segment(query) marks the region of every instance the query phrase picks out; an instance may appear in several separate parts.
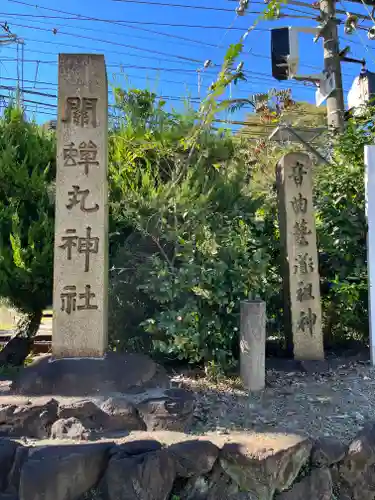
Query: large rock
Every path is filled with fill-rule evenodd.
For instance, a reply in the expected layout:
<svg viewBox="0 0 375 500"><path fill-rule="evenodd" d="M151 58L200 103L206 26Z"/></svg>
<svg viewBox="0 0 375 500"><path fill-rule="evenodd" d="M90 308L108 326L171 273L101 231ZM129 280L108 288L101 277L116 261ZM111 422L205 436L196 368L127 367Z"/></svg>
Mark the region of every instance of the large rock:
<svg viewBox="0 0 375 500"><path fill-rule="evenodd" d="M15 495L18 495L20 479L21 472L23 465L26 461L29 453L29 448L25 446L19 446L16 451L12 466L8 475L8 478L6 492L7 493Z"/></svg>
<svg viewBox="0 0 375 500"><path fill-rule="evenodd" d="M313 445L311 456L311 461L313 466L321 467L324 466L328 467L339 462L344 458L347 451L348 447L338 439L331 437L322 437L315 441Z"/></svg>
<svg viewBox="0 0 375 500"><path fill-rule="evenodd" d="M220 455L220 462L223 469L239 486L241 491L247 491L264 500L271 500L276 492L280 492L290 487L302 467L309 459L311 448L311 444L309 440L296 435L278 434L253 434L239 433L236 435L232 435L230 441L223 446Z"/></svg>
<svg viewBox="0 0 375 500"><path fill-rule="evenodd" d="M58 411L58 419L65 419L74 418L79 420L86 428L90 429L101 430L107 426L108 417L92 400L81 400L68 403L60 404Z"/></svg>
<svg viewBox="0 0 375 500"><path fill-rule="evenodd" d="M239 487L226 472L222 469L220 465L216 464L213 469L212 472L206 475L192 476L183 486L181 490L177 488L176 497L182 500L237 500L237 496L239 493ZM249 500L247 496L245 500Z"/></svg>
<svg viewBox="0 0 375 500"><path fill-rule="evenodd" d="M171 445L168 449L169 452L175 461L177 476L185 478L196 476L204 475L211 471L218 457L219 453L219 448L209 441L197 440L193 440Z"/></svg>
<svg viewBox="0 0 375 500"><path fill-rule="evenodd" d="M146 430L146 426L140 416L138 411L128 399L124 397L111 397L102 404L101 410L106 416L106 428L113 431L120 431L125 430L129 431L140 430Z"/></svg>
<svg viewBox="0 0 375 500"><path fill-rule="evenodd" d="M168 430L180 432L186 432L192 424L193 416L195 405L195 398L192 392L182 389L167 389L169 390L155 392L146 399L137 404L138 410L149 431L162 430Z"/></svg>
<svg viewBox="0 0 375 500"><path fill-rule="evenodd" d="M28 459L24 464L21 471L19 494L20 500L77 500L92 488L96 486L108 463L110 449L113 445L109 443L99 443L97 444L83 444L59 446L42 447L30 450Z"/></svg>
<svg viewBox="0 0 375 500"><path fill-rule="evenodd" d="M335 486L340 492L340 500L374 500L375 494L375 424L372 424L359 433L356 438L350 445L346 456L342 462L338 464L338 478L335 477Z"/></svg>
<svg viewBox="0 0 375 500"><path fill-rule="evenodd" d="M103 394L124 393L131 392L136 393L151 387L168 387L168 380L163 369L154 363L149 357L139 354L130 354L108 353L103 359L89 358L81 358L77 359L67 358L54 360L49 356L42 356L30 365L22 370L19 376L12 385L12 389L16 394L31 395L47 395L58 394L62 396L85 396Z"/></svg>
<svg viewBox="0 0 375 500"><path fill-rule="evenodd" d="M51 431L51 438L54 439L84 440L88 440L92 434L90 430L85 427L79 420L73 417L69 417L71 418L57 420L52 426Z"/></svg>
<svg viewBox="0 0 375 500"><path fill-rule="evenodd" d="M313 469L310 474L294 485L289 491L285 492L278 496L278 500L332 500L332 480L330 472L328 468Z"/></svg>
<svg viewBox="0 0 375 500"><path fill-rule="evenodd" d="M117 454L111 458L101 488L102 494L106 500L168 500L171 492L176 475L174 462L167 450L162 450L141 454L131 457L122 457Z"/></svg>
<svg viewBox="0 0 375 500"><path fill-rule="evenodd" d="M4 490L7 487L8 475L12 467L16 452L19 444L11 440L5 439L0 439L0 492Z"/></svg>
<svg viewBox="0 0 375 500"><path fill-rule="evenodd" d="M49 437L51 427L53 423L57 418L58 401L51 399L43 403L17 404L4 404L0 405L0 431L8 435L21 437L25 436L39 439L43 439Z"/></svg>

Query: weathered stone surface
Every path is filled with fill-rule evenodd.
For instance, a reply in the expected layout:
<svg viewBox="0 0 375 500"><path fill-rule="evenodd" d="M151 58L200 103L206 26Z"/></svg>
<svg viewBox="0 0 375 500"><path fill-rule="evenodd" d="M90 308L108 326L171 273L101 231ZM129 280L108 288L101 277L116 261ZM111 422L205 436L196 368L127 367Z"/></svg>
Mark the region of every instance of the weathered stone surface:
<svg viewBox="0 0 375 500"><path fill-rule="evenodd" d="M108 298L108 196L107 185L108 141L107 137L108 123L108 95L106 69L103 54L59 54L58 77L58 104L56 174L54 256L53 319L52 353L56 357L102 357L107 349Z"/></svg>
<svg viewBox="0 0 375 500"><path fill-rule="evenodd" d="M192 392L182 389L168 389L158 395L148 398L137 405L140 414L147 427L147 431L161 430L163 429L184 432L189 429L192 422L195 405L195 399Z"/></svg>
<svg viewBox="0 0 375 500"><path fill-rule="evenodd" d="M58 401L51 399L44 403L33 403L20 405L12 404L0 405L0 431L13 436L24 436L42 439L49 436L51 425L57 418Z"/></svg>
<svg viewBox="0 0 375 500"><path fill-rule="evenodd" d="M111 443L98 443L96 444L83 444L59 446L42 447L30 450L28 459L24 464L21 472L19 494L20 500L75 500L92 488L96 486L108 462Z"/></svg>
<svg viewBox="0 0 375 500"><path fill-rule="evenodd" d="M5 439L0 439L0 492L6 488L7 484L8 475L12 467L16 452L17 448L18 448L19 444L14 441L10 440L3 438Z"/></svg>
<svg viewBox="0 0 375 500"><path fill-rule="evenodd" d="M350 445L346 456L342 462L338 464L339 477L338 484L334 484L340 491L340 499L347 500L373 500L375 495L375 424L372 424L359 433L355 440Z"/></svg>
<svg viewBox="0 0 375 500"><path fill-rule="evenodd" d="M123 397L111 397L102 404L101 409L107 417L105 427L114 431L126 430L130 431L135 430L146 430L146 426L142 419L141 419L137 410L129 400Z"/></svg>
<svg viewBox="0 0 375 500"><path fill-rule="evenodd" d="M168 380L163 369L155 364L149 357L139 354L128 354L108 353L103 359L88 358L74 359L60 359L54 360L49 356L42 356L21 371L20 376L12 383L12 389L16 394L33 395L52 395L85 397L117 393L140 392L146 390L148 386L153 384L153 378L156 376L161 387L168 387Z"/></svg>
<svg viewBox="0 0 375 500"><path fill-rule="evenodd" d="M220 462L222 467L226 472L239 486L241 491L248 491L258 496L264 500L271 500L276 491L282 491L290 487L301 468L309 458L312 444L308 440L296 435L272 434L250 434L240 433L236 436L232 436L231 441L225 444L220 454Z"/></svg>
<svg viewBox="0 0 375 500"><path fill-rule="evenodd" d="M215 464L212 472L206 475L192 476L186 483L181 490L177 490L176 496L182 500L238 500L239 488L237 484L233 481L231 477L226 474L219 464ZM248 500L248 495L245 499Z"/></svg>
<svg viewBox="0 0 375 500"><path fill-rule="evenodd" d="M321 467L324 466L329 467L334 464L340 462L344 457L348 448L349 447L337 439L332 437L324 437L315 441L313 445L311 457L311 461L313 466Z"/></svg>
<svg viewBox="0 0 375 500"><path fill-rule="evenodd" d="M301 360L323 360L324 356L318 262L315 221L313 202L312 163L307 154L294 152L287 154L280 159L277 165L277 180L279 211L280 237L283 256L283 272L285 301L285 328L290 349L292 331L294 358Z"/></svg>
<svg viewBox="0 0 375 500"><path fill-rule="evenodd" d="M265 389L265 357L266 335L266 302L259 300L247 300L241 301L240 308L240 368L241 378L245 388L251 392L257 392Z"/></svg>
<svg viewBox="0 0 375 500"><path fill-rule="evenodd" d="M235 497L239 491L239 487L237 483L225 472L218 463L214 468L209 478L209 487L208 491L207 500L226 500L229 498Z"/></svg>
<svg viewBox="0 0 375 500"><path fill-rule="evenodd" d="M168 449L175 462L177 476L185 478L206 474L211 471L218 457L219 453L219 448L209 441L202 441L197 440L193 441L188 441L172 445Z"/></svg>
<svg viewBox="0 0 375 500"><path fill-rule="evenodd" d="M62 419L77 418L83 425L83 426L89 429L102 429L106 427L108 418L106 414L91 400L82 400L69 403L60 404L58 411L58 418Z"/></svg>
<svg viewBox="0 0 375 500"><path fill-rule="evenodd" d="M23 446L19 446L16 451L16 452L11 469L8 475L8 478L6 492L10 494L18 495L20 479L21 472L23 465L27 459L29 451L29 448Z"/></svg>
<svg viewBox="0 0 375 500"><path fill-rule="evenodd" d="M81 421L73 417L69 417L71 418L57 420L52 426L51 431L51 439L60 439L83 440L88 440L92 434L90 430L85 427L81 422Z"/></svg>
<svg viewBox="0 0 375 500"><path fill-rule="evenodd" d="M167 500L171 492L176 475L174 462L166 450L151 452L152 453L141 454L131 458L121 458L115 455L110 461L102 484L101 489L105 499L110 500Z"/></svg>
<svg viewBox="0 0 375 500"><path fill-rule="evenodd" d="M330 472L328 468L313 469L310 474L297 483L288 491L281 494L278 498L280 500L332 500L332 480Z"/></svg>

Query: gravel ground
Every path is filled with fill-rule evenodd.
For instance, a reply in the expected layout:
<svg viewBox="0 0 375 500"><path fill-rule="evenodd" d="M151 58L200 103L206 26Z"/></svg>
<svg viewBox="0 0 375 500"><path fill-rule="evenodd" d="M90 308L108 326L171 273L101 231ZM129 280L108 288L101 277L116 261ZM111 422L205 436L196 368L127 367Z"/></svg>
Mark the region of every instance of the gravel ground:
<svg viewBox="0 0 375 500"><path fill-rule="evenodd" d="M375 369L366 361L336 359L334 363L329 363L327 372L320 374L310 374L294 369L296 365L281 362L279 367L266 370L266 389L259 395L249 395L243 387L239 378L232 378L214 382L201 373L190 371L175 373L172 377L174 384L191 390L196 394L197 402L192 433L201 434L214 431L222 435L234 430L243 430L257 432L289 432L307 435L316 438L322 436L334 436L346 441L351 440L366 423L375 421ZM0 396L9 394L10 379L0 373Z"/></svg>
<svg viewBox="0 0 375 500"><path fill-rule="evenodd" d="M330 369L324 376L292 371L267 370L265 391L259 396L249 396L237 378L215 383L204 377L191 373L179 374L173 378L181 386L193 390L197 396L197 404L193 432L200 434L209 431L215 431L224 434L232 430L287 432L299 433L313 437L332 436L346 440L351 440L368 421L375 421L375 368L371 367L368 362L355 362L336 363L335 369Z"/></svg>

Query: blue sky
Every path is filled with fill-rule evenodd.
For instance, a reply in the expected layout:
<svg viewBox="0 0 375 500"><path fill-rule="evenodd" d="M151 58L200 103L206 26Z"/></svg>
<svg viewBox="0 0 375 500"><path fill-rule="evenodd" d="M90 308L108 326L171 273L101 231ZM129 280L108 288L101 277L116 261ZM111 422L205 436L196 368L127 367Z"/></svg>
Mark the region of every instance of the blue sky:
<svg viewBox="0 0 375 500"><path fill-rule="evenodd" d="M205 93L223 59L226 49L230 43L235 43L266 7L262 0L251 2L248 15L239 18L235 14L236 2L229 0L158 0L169 5L152 5L152 2L136 3L125 1L103 0L60 1L54 0L2 0L0 11L0 23L7 23L12 33L25 40L23 52L21 46L12 45L0 47L0 94L8 97L10 90L3 87L13 87L23 80L25 103L29 112L34 113L40 123L55 116L57 84L57 56L59 52L88 52L103 53L106 59L109 82L113 84L149 89L166 98L170 106L177 108L183 107L183 98L189 95L197 102ZM248 80L232 89L232 97L243 97L272 88L292 88L294 99L314 102L315 89L300 82L279 83L271 77L270 50L270 28L290 25L315 27L317 23L312 19L302 19L298 16L314 17L316 10L287 4L281 11L290 17L274 22L261 21L248 36L243 57ZM311 35L300 36L301 60L301 73L319 73L323 63L323 51L321 42L314 44ZM352 57L367 58L369 69L375 71L375 42L370 42L365 31L361 30L358 35L342 36L341 47L350 44ZM359 73L360 65L347 64L343 66L345 92L349 89L353 78ZM338 8L367 13L361 4L356 6L346 1L338 4ZM200 91L197 72L209 58L216 66L202 73ZM94 18L89 20L75 19L78 15ZM48 93L51 97L37 95L32 92ZM370 27L373 23L365 22L363 26ZM186 7L177 7L169 4L181 4ZM243 110L239 117L243 117L247 110ZM188 7L208 7L205 9Z"/></svg>

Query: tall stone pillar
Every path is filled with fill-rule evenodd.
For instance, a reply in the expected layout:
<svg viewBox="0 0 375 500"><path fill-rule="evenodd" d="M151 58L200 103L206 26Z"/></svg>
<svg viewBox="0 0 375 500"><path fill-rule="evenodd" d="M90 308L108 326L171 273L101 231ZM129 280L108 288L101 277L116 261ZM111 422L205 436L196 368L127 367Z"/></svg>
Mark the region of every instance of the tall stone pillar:
<svg viewBox="0 0 375 500"><path fill-rule="evenodd" d="M59 54L57 146L56 210L54 257L54 308L52 349L54 357L100 357L104 355L107 345L108 245L107 141L108 125L108 90L104 56L89 54Z"/></svg>
<svg viewBox="0 0 375 500"><path fill-rule="evenodd" d="M280 234L284 255L284 262L283 277L284 281L286 330L293 345L294 357L300 360L324 360L320 290L315 222L313 204L312 164L308 155L301 153L291 153L284 156L277 165L277 177L279 208Z"/></svg>

